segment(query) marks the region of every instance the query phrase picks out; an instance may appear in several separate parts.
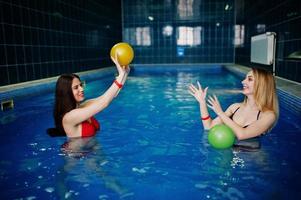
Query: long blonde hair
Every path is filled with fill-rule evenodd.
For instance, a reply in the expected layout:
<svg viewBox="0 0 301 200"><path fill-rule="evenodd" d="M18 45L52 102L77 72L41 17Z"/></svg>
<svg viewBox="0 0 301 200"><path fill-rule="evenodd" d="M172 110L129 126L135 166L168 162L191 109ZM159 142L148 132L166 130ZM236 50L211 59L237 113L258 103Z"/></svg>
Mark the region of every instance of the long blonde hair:
<svg viewBox="0 0 301 200"><path fill-rule="evenodd" d="M265 70L256 68L252 68L252 70L254 78L254 97L256 104L258 107L260 111L271 111L275 113L276 117L275 124L279 116L279 112L278 97L276 91L276 85L274 77L271 73ZM246 97L244 102L246 102Z"/></svg>

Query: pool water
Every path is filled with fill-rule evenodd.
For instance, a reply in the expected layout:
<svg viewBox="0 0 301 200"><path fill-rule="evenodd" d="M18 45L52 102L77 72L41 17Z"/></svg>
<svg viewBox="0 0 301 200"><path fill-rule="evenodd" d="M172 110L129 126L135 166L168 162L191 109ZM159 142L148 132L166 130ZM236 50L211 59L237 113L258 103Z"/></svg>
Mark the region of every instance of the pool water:
<svg viewBox="0 0 301 200"><path fill-rule="evenodd" d="M61 145L68 140L64 137L50 138L46 133L46 129L53 126L52 109L54 96L53 91L47 91L37 96L24 96L15 100L15 109L0 113L1 133L0 149L1 155L0 172L1 199L288 199L301 197L299 188L301 163L299 157L300 149L301 117L291 112L280 102L280 116L277 126L269 133L261 138L262 148L255 152L236 152L231 149L217 150L208 145L207 134L203 130L199 117L199 106L193 97L189 95L187 88L190 83L194 83L198 80L205 86L209 86L209 94L217 94L224 109L233 102L242 101L243 95L234 92L241 88L241 79L220 66L178 68L177 67L162 68L158 67L139 67L132 69L130 76L119 95L106 110L96 115L101 124L101 130L94 138L78 139L70 142L70 145L78 145L82 147L78 152L68 153L61 150ZM113 76L107 76L100 79L86 80L87 86L85 92L87 99L103 93L113 81Z"/></svg>

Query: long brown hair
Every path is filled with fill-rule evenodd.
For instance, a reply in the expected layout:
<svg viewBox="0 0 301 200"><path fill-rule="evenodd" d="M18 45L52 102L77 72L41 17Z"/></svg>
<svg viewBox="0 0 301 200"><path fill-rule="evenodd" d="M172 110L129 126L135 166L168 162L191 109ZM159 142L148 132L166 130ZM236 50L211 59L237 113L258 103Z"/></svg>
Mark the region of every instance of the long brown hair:
<svg viewBox="0 0 301 200"><path fill-rule="evenodd" d="M72 82L74 78L78 78L80 80L79 76L75 74L62 74L58 79L56 83L55 99L55 103L53 113L56 128L61 132L65 132L64 131L62 124L62 120L64 115L68 112L76 108L77 104L72 91Z"/></svg>

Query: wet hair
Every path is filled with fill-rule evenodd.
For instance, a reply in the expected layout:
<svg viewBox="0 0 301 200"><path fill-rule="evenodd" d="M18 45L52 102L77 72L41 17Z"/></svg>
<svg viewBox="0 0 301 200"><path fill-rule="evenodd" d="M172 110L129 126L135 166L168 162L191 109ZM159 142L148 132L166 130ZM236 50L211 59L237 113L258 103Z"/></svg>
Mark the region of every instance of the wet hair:
<svg viewBox="0 0 301 200"><path fill-rule="evenodd" d="M74 97L72 89L72 82L74 78L78 78L80 80L79 76L75 74L62 74L58 79L56 83L55 97L55 101L53 113L55 124L56 129L60 132L65 133L65 132L62 125L62 120L64 115L68 112L76 108L77 104L77 103Z"/></svg>

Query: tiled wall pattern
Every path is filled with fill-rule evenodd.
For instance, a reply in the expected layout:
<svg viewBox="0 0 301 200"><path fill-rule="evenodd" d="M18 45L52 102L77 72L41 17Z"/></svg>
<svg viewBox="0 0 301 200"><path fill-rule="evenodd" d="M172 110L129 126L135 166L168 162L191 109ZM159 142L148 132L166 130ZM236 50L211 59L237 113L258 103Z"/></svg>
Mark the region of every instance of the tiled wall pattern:
<svg viewBox="0 0 301 200"><path fill-rule="evenodd" d="M55 76L64 73L77 72L104 67L112 64L109 57L109 52L114 43L121 41L122 36L121 29L121 0L101 0L103 1L92 0L0 0L0 86L32 80Z"/></svg>
<svg viewBox="0 0 301 200"><path fill-rule="evenodd" d="M133 45L135 52L134 64L139 64L158 63L162 64L171 63L234 63L234 39L233 41L235 20L234 11L234 0L159 0L122 0L123 18L123 40Z"/></svg>
<svg viewBox="0 0 301 200"><path fill-rule="evenodd" d="M277 52L276 75L295 81L301 82L300 59L293 59L288 57L293 53L301 50L301 0L269 0L265 1L255 0L235 0L235 7L234 0L163 0L159 1L149 0L59 0L0 0L0 86L32 80L55 76L64 73L83 71L107 66L112 64L109 58L109 51L113 44L123 39L133 45L135 52L134 63L139 64L160 63L164 64L173 63L235 63L250 66L250 37L270 30L277 33Z"/></svg>
<svg viewBox="0 0 301 200"><path fill-rule="evenodd" d="M291 112L295 114L296 116L300 116L301 112L301 99L298 97L292 95L283 90L278 90L278 96L280 100L280 104L281 108L282 109L286 112ZM282 114L284 113L279 113Z"/></svg>
<svg viewBox="0 0 301 200"><path fill-rule="evenodd" d="M236 63L248 66L251 66L250 59L250 41L252 36L267 32L274 32L277 34L276 57L276 75L284 78L298 82L301 82L301 15L301 0L264 0L266 1L258 0L236 0L236 18L237 24L244 26L245 30L244 44L239 47L237 47L235 53ZM299 55L299 59L290 57L294 53Z"/></svg>

